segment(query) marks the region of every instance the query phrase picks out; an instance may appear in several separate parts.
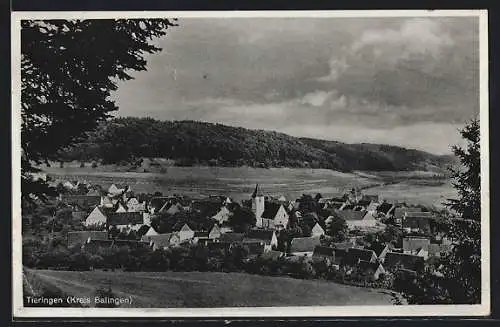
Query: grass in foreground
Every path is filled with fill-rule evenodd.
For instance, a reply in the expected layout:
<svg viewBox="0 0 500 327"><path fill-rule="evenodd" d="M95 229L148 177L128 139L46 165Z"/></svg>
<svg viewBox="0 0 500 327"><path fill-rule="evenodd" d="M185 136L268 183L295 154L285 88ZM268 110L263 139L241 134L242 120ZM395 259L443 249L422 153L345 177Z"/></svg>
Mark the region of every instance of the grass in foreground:
<svg viewBox="0 0 500 327"><path fill-rule="evenodd" d="M34 279L48 287L56 288L67 294L77 296L94 296L97 288L110 286L115 295L125 297L132 296L133 302L131 307L152 307L163 308L204 307L291 306L348 305L392 305L395 297L387 291L361 288L322 281L301 280L292 278L259 276L240 273L190 272L113 272L95 271L89 272L30 270L26 272L30 279Z"/></svg>

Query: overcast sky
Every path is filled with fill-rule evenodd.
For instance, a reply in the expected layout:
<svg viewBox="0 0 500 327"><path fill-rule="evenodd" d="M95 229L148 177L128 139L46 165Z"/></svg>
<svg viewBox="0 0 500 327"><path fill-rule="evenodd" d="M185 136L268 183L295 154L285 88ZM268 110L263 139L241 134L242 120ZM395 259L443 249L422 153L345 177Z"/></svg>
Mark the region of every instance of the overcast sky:
<svg viewBox="0 0 500 327"><path fill-rule="evenodd" d="M223 18L217 19L195 18L179 19L179 26L171 29L167 36L157 42L164 50L159 54L148 56L148 72L132 73L136 79L120 83L118 90L113 96L119 107L118 116L147 116L165 120L200 120L250 128L281 131L291 135L312 137L349 142L385 143L420 149L441 154L450 153L450 146L461 141L457 130L466 121L479 113L479 89L478 18L457 17L453 18L299 18L292 19L262 18Z"/></svg>

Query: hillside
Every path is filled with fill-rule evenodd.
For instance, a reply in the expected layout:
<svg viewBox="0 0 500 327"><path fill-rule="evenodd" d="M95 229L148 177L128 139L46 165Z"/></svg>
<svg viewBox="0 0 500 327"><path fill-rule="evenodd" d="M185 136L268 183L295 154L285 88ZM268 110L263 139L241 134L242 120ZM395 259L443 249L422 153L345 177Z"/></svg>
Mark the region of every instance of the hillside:
<svg viewBox="0 0 500 327"><path fill-rule="evenodd" d="M140 158L170 158L179 166L202 165L270 167L301 167L324 168L346 172L358 170L382 171L409 170L443 171L452 159L448 156L440 156L420 151L393 146L373 144L348 144L332 141L293 137L282 133L233 127L218 124L190 121L160 121L149 118L137 118L130 117L115 119L104 122L82 142L69 149L65 149L60 153L61 160L99 161L106 164L113 163L131 163Z"/></svg>
<svg viewBox="0 0 500 327"><path fill-rule="evenodd" d="M322 305L391 305L398 295L391 292L344 285L323 281L303 280L290 278L261 276L240 273L192 272L116 272L93 271L85 272L66 271L27 270L25 281L25 295L41 295L40 291L49 290L53 293L92 298L99 287L109 287L116 296L125 298L132 297L132 304L125 306L142 308L153 307L159 308L202 307L237 307L260 306L299 306Z"/></svg>

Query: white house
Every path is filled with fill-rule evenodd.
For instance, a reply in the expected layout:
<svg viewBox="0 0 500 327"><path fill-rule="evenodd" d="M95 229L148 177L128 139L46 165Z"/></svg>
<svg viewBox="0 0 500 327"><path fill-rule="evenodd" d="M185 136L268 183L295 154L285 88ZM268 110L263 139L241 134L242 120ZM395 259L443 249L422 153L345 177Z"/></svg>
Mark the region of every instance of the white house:
<svg viewBox="0 0 500 327"><path fill-rule="evenodd" d="M116 211L114 212L118 213L121 213L128 212L127 208L122 204L122 203L121 201L118 205L118 207Z"/></svg>
<svg viewBox="0 0 500 327"><path fill-rule="evenodd" d="M133 197L131 197L127 202L126 204L128 209L128 212L138 212L145 211L146 207L145 202L140 203L137 198Z"/></svg>
<svg viewBox="0 0 500 327"><path fill-rule="evenodd" d="M378 222L375 218L373 213L363 210L355 211L357 210L343 210L341 211L335 211L334 214L341 218L345 220L349 229L353 230L354 229L358 229L371 228L376 227Z"/></svg>
<svg viewBox="0 0 500 327"><path fill-rule="evenodd" d="M211 239L216 239L220 237L221 235L221 230L218 225L215 224L212 228L208 234L208 238Z"/></svg>
<svg viewBox="0 0 500 327"><path fill-rule="evenodd" d="M103 225L107 223L107 216L99 206L96 206L92 211L87 217L84 223L84 225L88 227L90 226Z"/></svg>
<svg viewBox="0 0 500 327"><path fill-rule="evenodd" d="M316 222L311 231L311 236L318 236L325 235L325 232L323 228Z"/></svg>
<svg viewBox="0 0 500 327"><path fill-rule="evenodd" d="M186 240L189 240L193 238L195 233L187 224L184 224L178 233L179 235L180 242L182 242Z"/></svg>
<svg viewBox="0 0 500 327"><path fill-rule="evenodd" d="M149 227L148 231L143 235L147 236L150 236L159 235L153 227Z"/></svg>
<svg viewBox="0 0 500 327"><path fill-rule="evenodd" d="M219 224L221 224L229 220L230 217L232 213L229 210L226 206L224 206L220 208L220 209L212 218L216 220Z"/></svg>

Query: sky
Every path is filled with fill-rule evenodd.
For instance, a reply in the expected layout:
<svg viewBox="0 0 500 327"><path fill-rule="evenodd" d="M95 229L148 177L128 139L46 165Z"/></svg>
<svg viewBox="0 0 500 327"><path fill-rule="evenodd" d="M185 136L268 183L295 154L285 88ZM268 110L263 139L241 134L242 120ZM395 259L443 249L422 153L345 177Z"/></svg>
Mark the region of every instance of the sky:
<svg viewBox="0 0 500 327"><path fill-rule="evenodd" d="M460 144L459 128L479 113L479 66L478 19L473 17L459 17L335 18L179 18L179 26L170 29L165 37L154 42L163 49L159 54L147 55L147 71L130 73L135 79L119 83L118 89L112 96L119 108L117 116L151 117L163 120L197 120L256 129L274 130L301 137L311 137L353 143L383 143L424 150L438 154L449 154L451 145Z"/></svg>

